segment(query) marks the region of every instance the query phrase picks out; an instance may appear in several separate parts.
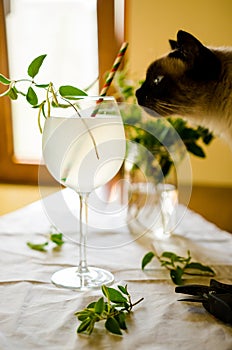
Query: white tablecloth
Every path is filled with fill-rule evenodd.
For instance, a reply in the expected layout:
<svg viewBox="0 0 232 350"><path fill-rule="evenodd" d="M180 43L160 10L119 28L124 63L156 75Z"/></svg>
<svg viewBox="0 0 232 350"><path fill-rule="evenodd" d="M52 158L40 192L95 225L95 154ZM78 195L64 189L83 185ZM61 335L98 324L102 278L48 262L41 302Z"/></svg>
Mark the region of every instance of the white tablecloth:
<svg viewBox="0 0 232 350"><path fill-rule="evenodd" d="M104 208L98 213L93 206L90 211L90 230L88 242L88 264L109 269L115 276L114 286L128 284L128 289L134 301L144 296L144 301L136 306L134 312L127 318L128 330L122 337L113 335L106 332L103 325L99 323L91 336L77 335L76 331L79 322L73 314L78 310L82 310L89 302L99 299L100 291L79 292L58 288L50 283L51 274L65 266L72 266L78 262L78 249L75 230L76 226L74 204L75 200L70 191L65 190L0 218L0 236L1 240L0 253L1 268L0 275L0 350L34 350L38 349L55 350L93 349L190 350L232 350L232 327L217 320L200 305L177 301L181 296L175 293L175 286L171 281L167 270L160 267L158 261L153 261L145 272L141 271L141 260L145 253L155 246L158 251L168 250L185 255L189 248L194 259L210 265L216 272L216 279L226 283L232 283L232 235L219 229L196 214L180 206L177 213L182 219L172 237L165 240L159 240L147 235L131 234L124 222L126 211L115 207L113 215ZM26 245L27 241L44 241L44 235L50 232L50 218L64 231L67 241L60 250L49 248L45 253L32 250ZM191 278L187 282L209 284L209 278ZM66 203L72 203L70 208L61 200L62 196L69 199Z"/></svg>

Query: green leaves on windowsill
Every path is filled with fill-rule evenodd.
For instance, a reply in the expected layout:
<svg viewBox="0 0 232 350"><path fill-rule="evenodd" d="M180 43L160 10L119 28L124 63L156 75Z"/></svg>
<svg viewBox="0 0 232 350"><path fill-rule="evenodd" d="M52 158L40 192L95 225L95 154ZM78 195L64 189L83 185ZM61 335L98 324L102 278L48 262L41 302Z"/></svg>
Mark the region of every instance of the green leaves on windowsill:
<svg viewBox="0 0 232 350"><path fill-rule="evenodd" d="M49 240L42 243L39 243L27 242L28 247L34 250L40 251L42 252L46 252L50 244L51 246L51 243L55 244L55 248L59 248L65 243L63 239L63 234L61 233L51 233L49 236Z"/></svg>
<svg viewBox="0 0 232 350"><path fill-rule="evenodd" d="M103 284L102 289L103 297L100 297L97 301L90 303L87 307L82 310L75 313L75 315L81 323L77 329L77 333L84 333L90 335L93 331L96 323L100 321L105 322L105 327L107 331L116 335L123 335L122 331L127 331L126 318L127 314L131 313L132 308L143 300L143 298L139 299L136 303L132 303L130 294L127 289L127 285L123 286L119 285L118 290L114 288L108 287ZM105 302L104 296L107 298Z"/></svg>
<svg viewBox="0 0 232 350"><path fill-rule="evenodd" d="M211 276L215 276L215 273L211 267L204 265L199 262L192 262L191 260L190 251L187 251L187 257L182 257L172 252L164 252L159 256L154 253L153 251L149 252L143 257L141 266L144 271L146 265L150 263L153 258L156 257L160 261L161 265L170 271L170 276L174 284L179 285L183 284L183 275Z"/></svg>

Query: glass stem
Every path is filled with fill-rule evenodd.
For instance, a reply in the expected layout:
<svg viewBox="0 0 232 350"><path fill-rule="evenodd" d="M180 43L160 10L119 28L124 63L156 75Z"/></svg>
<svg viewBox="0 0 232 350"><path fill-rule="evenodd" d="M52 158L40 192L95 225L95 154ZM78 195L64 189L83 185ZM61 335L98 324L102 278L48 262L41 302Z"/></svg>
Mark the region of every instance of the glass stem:
<svg viewBox="0 0 232 350"><path fill-rule="evenodd" d="M81 275L82 274L89 272L87 263L86 250L87 235L88 229L88 198L89 194L87 193L81 193L79 194L80 202L80 231L79 252L79 262L78 271Z"/></svg>

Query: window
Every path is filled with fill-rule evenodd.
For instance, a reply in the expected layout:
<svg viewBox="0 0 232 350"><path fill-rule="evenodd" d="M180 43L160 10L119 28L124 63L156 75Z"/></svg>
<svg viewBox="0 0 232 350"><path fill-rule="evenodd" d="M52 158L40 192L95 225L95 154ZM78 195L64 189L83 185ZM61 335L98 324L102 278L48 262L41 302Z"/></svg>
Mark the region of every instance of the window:
<svg viewBox="0 0 232 350"><path fill-rule="evenodd" d="M27 67L33 58L46 53L47 57L40 71L38 83L48 83L52 81L56 87L65 84L76 85L83 88L89 86L98 76L98 58L96 0L59 0L59 3L55 0L11 0L9 12L6 15L6 26L9 70L11 77L18 77L23 78L27 77ZM34 162L38 163L42 157L42 153L41 136L36 127L36 111L28 106L24 99L20 99L16 103L12 103L12 116L14 153L16 158L26 162ZM98 94L96 85L93 94Z"/></svg>
<svg viewBox="0 0 232 350"><path fill-rule="evenodd" d="M120 0L58 0L0 0L0 49L1 55L0 72L7 76L20 78L24 77L29 63L32 59L41 54L47 53L46 61L44 62L38 77L46 82L51 81L58 85L63 84L69 84L85 88L99 76L99 84L101 88L104 74L111 65L123 38L124 33L123 22L124 1ZM32 109L22 99L22 103L12 103L5 97L0 99L1 136L0 141L0 181L37 183L38 167L41 157L41 136L36 125L36 112ZM92 93L98 93L98 84L94 85ZM68 63L66 67L64 62Z"/></svg>

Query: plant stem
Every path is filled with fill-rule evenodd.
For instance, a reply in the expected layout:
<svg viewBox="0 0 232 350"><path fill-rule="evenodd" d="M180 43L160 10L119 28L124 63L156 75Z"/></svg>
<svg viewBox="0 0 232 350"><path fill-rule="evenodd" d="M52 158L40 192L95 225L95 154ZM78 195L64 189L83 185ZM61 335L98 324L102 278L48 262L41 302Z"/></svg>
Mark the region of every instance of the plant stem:
<svg viewBox="0 0 232 350"><path fill-rule="evenodd" d="M131 309L136 305L140 303L140 302L144 300L144 297L141 298L137 301L135 303L131 304Z"/></svg>
<svg viewBox="0 0 232 350"><path fill-rule="evenodd" d="M98 152L96 143L92 133L91 130L89 130L88 126L85 121L81 116L76 106L68 100L63 97L62 98L62 99L73 107L77 114L81 119L86 128L87 129L93 143L95 150L95 154L96 152L97 159L99 159L99 154Z"/></svg>
<svg viewBox="0 0 232 350"><path fill-rule="evenodd" d="M50 117L50 104L49 97L50 87L52 83L50 83L48 88L47 91L46 96L47 106L48 104L47 116Z"/></svg>

